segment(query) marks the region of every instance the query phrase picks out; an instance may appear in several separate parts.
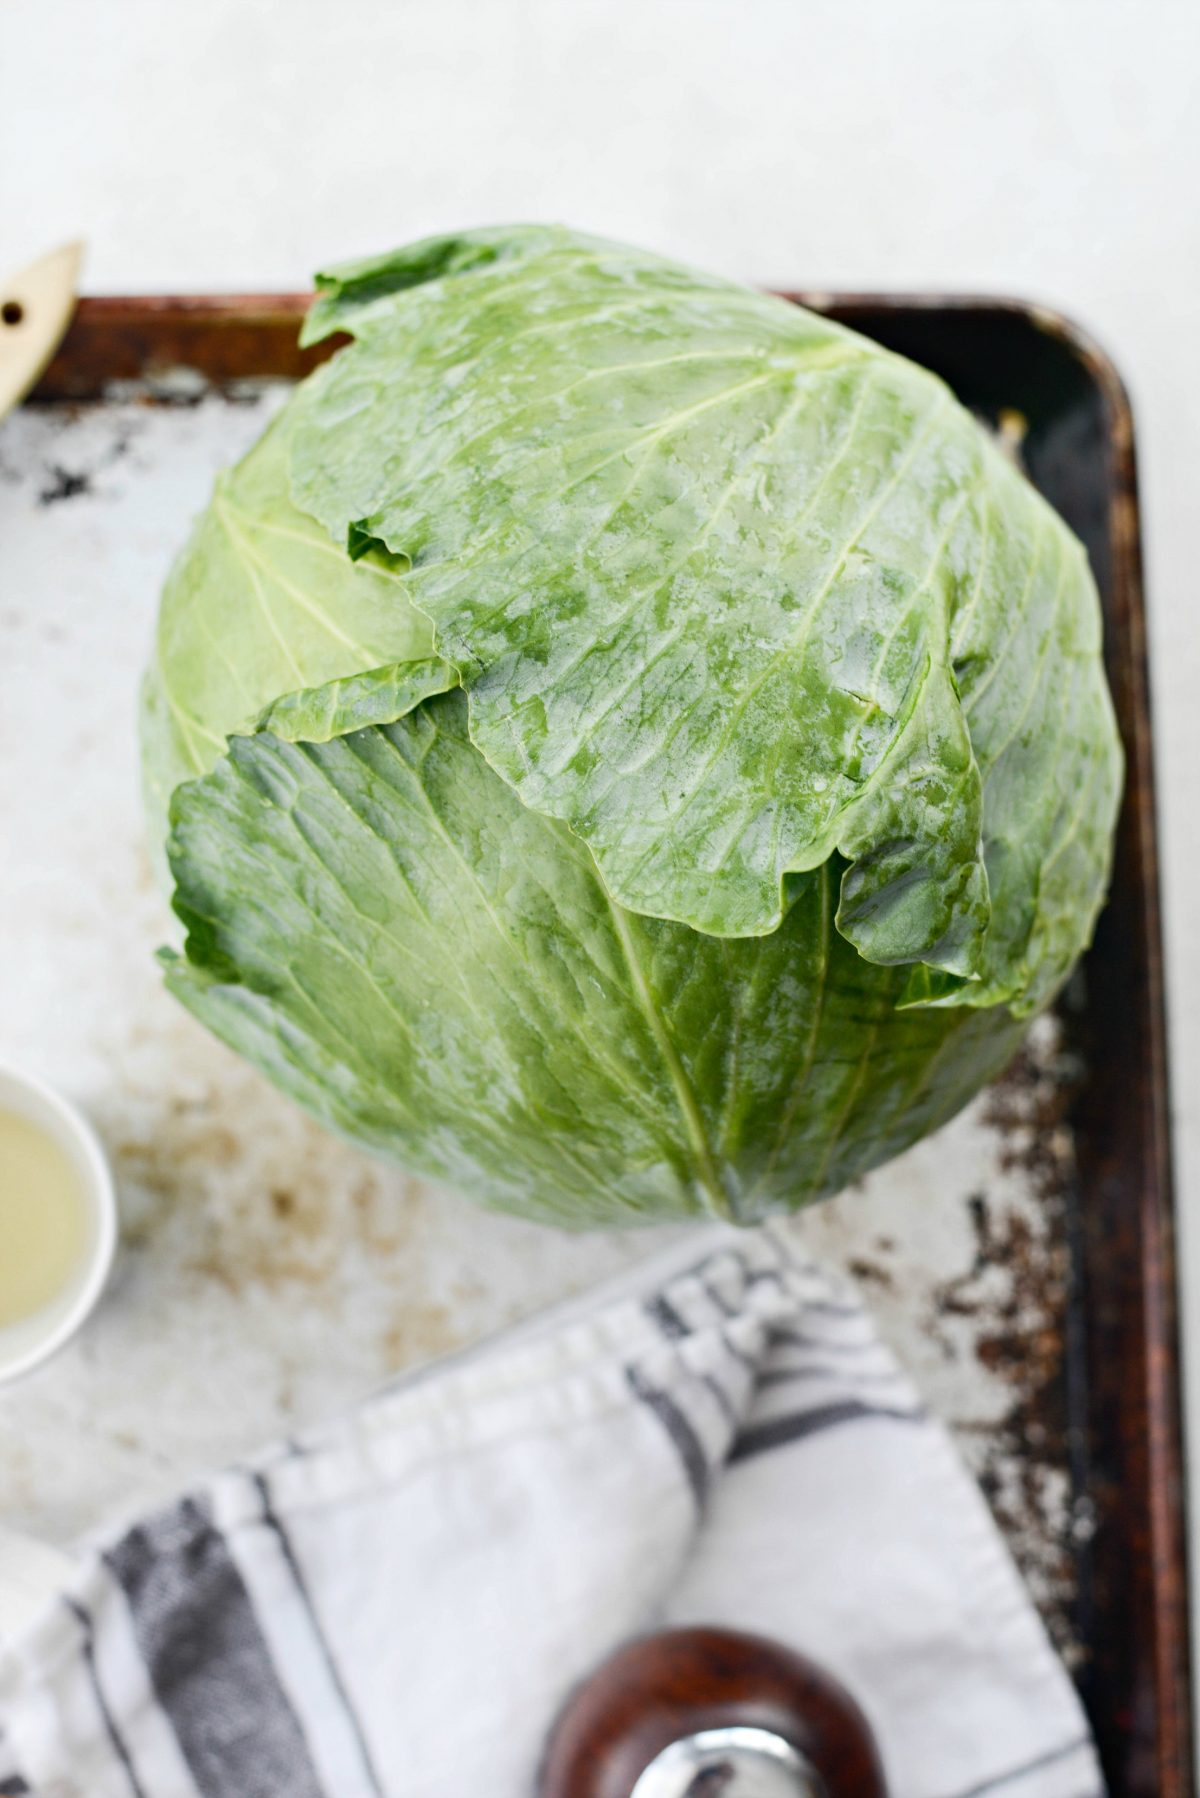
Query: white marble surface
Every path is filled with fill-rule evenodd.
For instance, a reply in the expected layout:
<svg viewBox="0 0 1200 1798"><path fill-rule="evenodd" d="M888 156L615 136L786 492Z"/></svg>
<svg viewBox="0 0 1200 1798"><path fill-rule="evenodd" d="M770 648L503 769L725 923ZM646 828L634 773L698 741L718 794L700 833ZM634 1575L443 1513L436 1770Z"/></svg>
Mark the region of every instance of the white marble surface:
<svg viewBox="0 0 1200 1798"><path fill-rule="evenodd" d="M1193 545L1200 464L1200 338L1194 320L1200 263L1200 6L1184 0L754 0L369 0L212 0L204 7L163 6L160 0L0 0L0 260L21 262L58 238L88 236L90 290L300 287L318 264L459 222L548 216L632 238L762 282L835 287L943 287L1031 294L1082 318L1116 357L1133 390L1141 441L1162 804L1192 1435L1200 1445L1200 1233L1190 1201L1200 1179L1200 941L1191 927L1200 857L1194 798L1200 749L1200 626ZM382 1251L356 1222L353 1254L404 1257L403 1234ZM73 1077L98 1093L104 1043ZM185 1102L172 1127L185 1147L201 1131ZM125 1071L138 1093L154 1051L145 1047ZM108 977L137 984L151 977L133 961ZM497 1225L506 1253L523 1256L526 1242ZM216 1306L204 1326L218 1341L227 1324ZM110 890L71 903L111 907Z"/></svg>

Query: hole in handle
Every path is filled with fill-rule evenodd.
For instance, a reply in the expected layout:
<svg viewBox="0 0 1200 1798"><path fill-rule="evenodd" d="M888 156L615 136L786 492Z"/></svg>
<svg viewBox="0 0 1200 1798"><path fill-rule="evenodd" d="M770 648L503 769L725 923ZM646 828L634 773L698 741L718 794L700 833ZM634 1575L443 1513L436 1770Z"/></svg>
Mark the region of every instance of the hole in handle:
<svg viewBox="0 0 1200 1798"><path fill-rule="evenodd" d="M21 324L26 314L24 308L20 302L14 299L5 300L0 307L0 320L6 326L12 327Z"/></svg>

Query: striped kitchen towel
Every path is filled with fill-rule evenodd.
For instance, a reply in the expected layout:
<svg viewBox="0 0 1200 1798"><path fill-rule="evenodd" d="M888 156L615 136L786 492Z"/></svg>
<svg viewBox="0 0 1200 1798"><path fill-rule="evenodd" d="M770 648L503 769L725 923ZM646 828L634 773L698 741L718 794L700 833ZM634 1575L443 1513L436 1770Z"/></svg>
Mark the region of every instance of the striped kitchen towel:
<svg viewBox="0 0 1200 1798"><path fill-rule="evenodd" d="M1080 1706L976 1489L844 1282L794 1258L773 1234L720 1234L674 1272L372 1399L352 1417L215 1478L96 1549L60 1601L0 1654L0 1793L59 1798L530 1798L548 1726L573 1686L628 1636L668 1625L714 1623L774 1636L824 1664L853 1691L873 1724L896 1798L1100 1798L1103 1786Z"/></svg>

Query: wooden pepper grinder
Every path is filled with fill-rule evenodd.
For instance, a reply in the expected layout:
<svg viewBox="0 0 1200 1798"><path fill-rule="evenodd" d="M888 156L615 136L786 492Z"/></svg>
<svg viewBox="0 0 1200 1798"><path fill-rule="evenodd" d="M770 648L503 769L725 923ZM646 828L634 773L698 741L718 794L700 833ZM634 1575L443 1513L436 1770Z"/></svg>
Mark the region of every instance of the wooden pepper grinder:
<svg viewBox="0 0 1200 1798"><path fill-rule="evenodd" d="M713 1628L669 1631L632 1642L613 1655L573 1694L553 1728L543 1763L539 1798L888 1798L879 1757L867 1721L849 1693L816 1664L766 1639Z"/></svg>

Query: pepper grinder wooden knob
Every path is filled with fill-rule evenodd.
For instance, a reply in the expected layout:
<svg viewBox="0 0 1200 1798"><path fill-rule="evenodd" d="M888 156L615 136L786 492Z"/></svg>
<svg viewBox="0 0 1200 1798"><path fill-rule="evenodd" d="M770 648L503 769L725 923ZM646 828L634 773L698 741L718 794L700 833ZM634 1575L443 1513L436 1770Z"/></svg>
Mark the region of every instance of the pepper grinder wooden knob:
<svg viewBox="0 0 1200 1798"><path fill-rule="evenodd" d="M867 1721L848 1691L815 1663L769 1640L713 1627L665 1632L627 1644L603 1664L569 1700L551 1732L543 1764L539 1798L888 1798L879 1756Z"/></svg>

